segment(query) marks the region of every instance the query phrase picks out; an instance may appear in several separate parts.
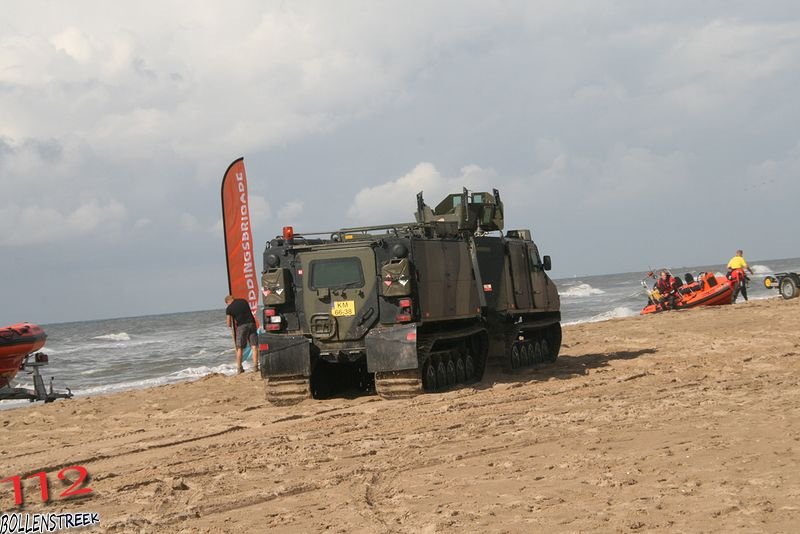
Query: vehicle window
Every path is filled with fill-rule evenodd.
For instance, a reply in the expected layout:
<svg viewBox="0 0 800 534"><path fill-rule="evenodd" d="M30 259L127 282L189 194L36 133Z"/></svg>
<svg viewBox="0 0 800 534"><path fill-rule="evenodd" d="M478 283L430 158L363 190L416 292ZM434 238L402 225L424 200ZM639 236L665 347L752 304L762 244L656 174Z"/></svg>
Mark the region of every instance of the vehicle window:
<svg viewBox="0 0 800 534"><path fill-rule="evenodd" d="M355 257L346 257L341 258L318 260L312 260L310 263L310 289L327 288L363 287L364 281L362 269L360 260Z"/></svg>

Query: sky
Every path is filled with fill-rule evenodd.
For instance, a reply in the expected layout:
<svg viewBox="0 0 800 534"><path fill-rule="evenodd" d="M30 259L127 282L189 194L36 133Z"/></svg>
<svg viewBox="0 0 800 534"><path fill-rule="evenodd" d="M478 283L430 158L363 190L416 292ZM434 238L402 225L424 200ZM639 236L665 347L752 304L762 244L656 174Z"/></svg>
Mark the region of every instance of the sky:
<svg viewBox="0 0 800 534"><path fill-rule="evenodd" d="M256 250L290 223L297 232L412 220L418 190L432 206L450 191L499 189L506 208L506 229L530 228L541 252L552 256L554 277L646 270L650 267L725 263L739 247L750 260L800 257L797 211L800 189L800 4L792 1L641 2L637 1L441 1L143 2L139 3L0 1L0 325L26 321L44 323L222 308L227 287L219 187L225 168L239 156L245 157Z"/></svg>

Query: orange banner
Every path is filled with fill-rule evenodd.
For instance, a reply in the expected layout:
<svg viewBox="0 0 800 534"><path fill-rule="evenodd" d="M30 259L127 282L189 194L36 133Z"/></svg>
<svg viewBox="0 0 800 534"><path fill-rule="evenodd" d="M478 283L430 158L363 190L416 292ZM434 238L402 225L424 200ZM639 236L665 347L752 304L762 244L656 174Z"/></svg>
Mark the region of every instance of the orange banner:
<svg viewBox="0 0 800 534"><path fill-rule="evenodd" d="M235 297L247 300L258 325L258 301L259 289L251 229L246 174L242 157L230 164L224 175L221 188L223 222L229 289L229 293Z"/></svg>

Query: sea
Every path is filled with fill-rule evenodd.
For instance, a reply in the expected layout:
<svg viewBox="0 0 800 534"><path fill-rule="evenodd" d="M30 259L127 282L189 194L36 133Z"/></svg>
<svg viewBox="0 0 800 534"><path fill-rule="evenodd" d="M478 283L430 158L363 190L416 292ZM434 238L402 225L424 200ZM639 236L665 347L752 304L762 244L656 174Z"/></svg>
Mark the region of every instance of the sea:
<svg viewBox="0 0 800 534"><path fill-rule="evenodd" d="M88 396L194 380L213 373L232 375L236 372L231 334L226 325L224 308L213 310L42 325L49 337L43 351L48 354L50 363L41 370L47 384L54 377L53 386L57 389L69 388L76 397ZM645 277L644 271L613 274L564 278L555 280L561 299L562 321L565 325L608 320L637 315L647 301L641 282ZM779 298L776 291L765 288L763 281L766 276L779 272L800 271L800 258L750 262L754 272L748 287L748 296L752 299ZM721 273L725 271L725 265L667 267L673 274L683 278L686 273L712 272ZM21 371L15 379L15 387L32 387L30 376ZM28 405L28 401L0 400L0 409L16 408ZM253 364L245 362L245 369Z"/></svg>

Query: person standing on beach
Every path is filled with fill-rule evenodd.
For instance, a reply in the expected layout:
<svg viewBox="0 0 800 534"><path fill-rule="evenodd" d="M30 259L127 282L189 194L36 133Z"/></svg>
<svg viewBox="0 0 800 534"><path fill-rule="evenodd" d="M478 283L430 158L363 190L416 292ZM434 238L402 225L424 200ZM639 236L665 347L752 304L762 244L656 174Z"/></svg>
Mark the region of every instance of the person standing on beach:
<svg viewBox="0 0 800 534"><path fill-rule="evenodd" d="M224 300L227 305L226 312L227 326L233 328L236 354L236 361L238 373L244 372L242 362L243 349L248 342L251 347L255 373L259 371L259 353L256 321L253 315L248 302L245 299L235 298L231 295L227 295Z"/></svg>
<svg viewBox="0 0 800 534"><path fill-rule="evenodd" d="M753 272L743 257L743 250L737 250L735 256L728 262L727 267L729 271L728 276L729 278L738 280L738 286L733 298L733 302L735 303L740 291L746 302L748 301L746 286L748 279L744 270L746 270L753 274Z"/></svg>

